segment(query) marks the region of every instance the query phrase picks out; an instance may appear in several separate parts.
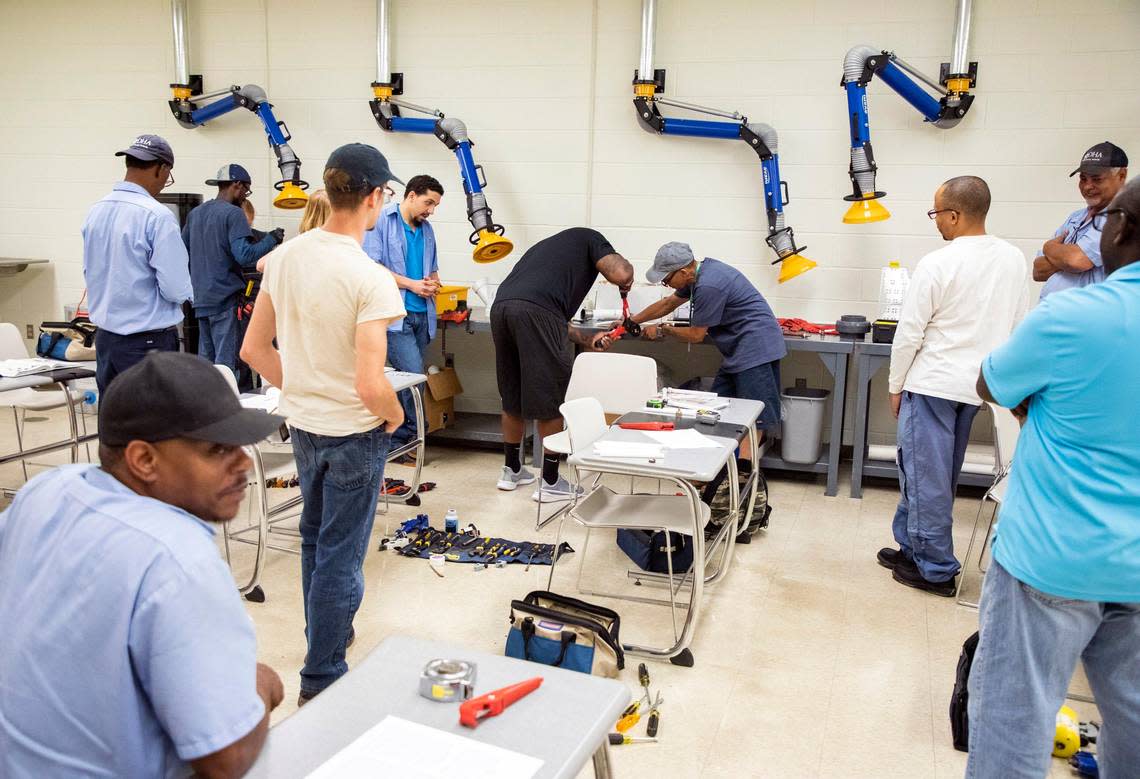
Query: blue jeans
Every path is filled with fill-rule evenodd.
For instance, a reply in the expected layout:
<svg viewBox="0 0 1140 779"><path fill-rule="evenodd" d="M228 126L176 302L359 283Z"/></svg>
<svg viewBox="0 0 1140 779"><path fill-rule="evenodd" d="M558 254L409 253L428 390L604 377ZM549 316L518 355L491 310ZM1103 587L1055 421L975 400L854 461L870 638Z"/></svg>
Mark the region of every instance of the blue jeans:
<svg viewBox="0 0 1140 779"><path fill-rule="evenodd" d="M205 317L198 317L199 337L198 353L205 359L218 365L226 365L237 376L238 365L239 331L236 308L228 308L220 313Z"/></svg>
<svg viewBox="0 0 1140 779"><path fill-rule="evenodd" d="M961 568L953 553L952 527L954 498L972 423L980 407L960 402L904 391L898 421L898 471L901 495L893 521L893 535L903 553L914 561L923 577L932 582L944 582L953 578Z"/></svg>
<svg viewBox="0 0 1140 779"><path fill-rule="evenodd" d="M96 332L96 380L99 393L102 394L116 376L139 362L152 351L179 351L178 331L175 326L163 330L151 331L127 335L120 335L101 328Z"/></svg>
<svg viewBox="0 0 1140 779"><path fill-rule="evenodd" d="M340 437L318 435L290 427L291 439L304 503L299 526L301 537L301 569L308 652L301 673L301 692L307 696L318 693L348 671L345 654L352 623L364 592L362 566L371 533L390 437L381 426L367 432Z"/></svg>
<svg viewBox="0 0 1140 779"><path fill-rule="evenodd" d="M777 360L733 373L720 370L714 379L712 391L721 396L761 401L765 406L757 422L757 428L766 431L773 430L779 425L781 418L780 362Z"/></svg>
<svg viewBox="0 0 1140 779"><path fill-rule="evenodd" d="M388 331L388 361L395 370L422 374L424 370L424 354L430 341L427 312L409 312L402 321L402 329L398 332ZM398 393L404 411L405 421L392 435L393 447L401 446L408 443L418 435L415 420L415 409L411 389Z"/></svg>
<svg viewBox="0 0 1140 779"><path fill-rule="evenodd" d="M969 677L969 756L967 778L1036 779L1049 773L1056 714L1062 703L1078 660L1082 660L1103 721L1096 749L1101 779L1135 777L1140 769L1140 603L1104 603L1054 597L1019 581L994 560L985 577L979 611L980 639Z"/></svg>

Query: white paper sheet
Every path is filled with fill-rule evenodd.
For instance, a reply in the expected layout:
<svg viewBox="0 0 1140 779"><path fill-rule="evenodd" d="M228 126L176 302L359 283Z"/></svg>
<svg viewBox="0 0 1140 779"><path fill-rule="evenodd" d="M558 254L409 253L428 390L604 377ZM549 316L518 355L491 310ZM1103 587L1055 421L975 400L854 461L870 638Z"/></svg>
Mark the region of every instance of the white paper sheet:
<svg viewBox="0 0 1140 779"><path fill-rule="evenodd" d="M63 368L78 367L73 364L38 357L36 358L21 358L0 360L0 376L7 378L16 378Z"/></svg>
<svg viewBox="0 0 1140 779"><path fill-rule="evenodd" d="M246 408L253 409L258 409L273 413L277 411L280 401L280 390L275 387L270 387L262 394L251 393L242 395L240 399L241 405Z"/></svg>
<svg viewBox="0 0 1140 779"><path fill-rule="evenodd" d="M656 443L621 441L599 441L594 443L594 452L596 456L610 458L633 459L648 459L662 458L664 454L664 447Z"/></svg>
<svg viewBox="0 0 1140 779"><path fill-rule="evenodd" d="M451 779L458 776L467 779L531 779L544 763L540 759L392 716L388 716L310 774L308 779L373 779L377 777L400 777L404 779Z"/></svg>
<svg viewBox="0 0 1140 779"><path fill-rule="evenodd" d="M663 431L642 431L649 437L666 448L671 449L690 449L717 448L721 445L705 436L696 430L690 429Z"/></svg>

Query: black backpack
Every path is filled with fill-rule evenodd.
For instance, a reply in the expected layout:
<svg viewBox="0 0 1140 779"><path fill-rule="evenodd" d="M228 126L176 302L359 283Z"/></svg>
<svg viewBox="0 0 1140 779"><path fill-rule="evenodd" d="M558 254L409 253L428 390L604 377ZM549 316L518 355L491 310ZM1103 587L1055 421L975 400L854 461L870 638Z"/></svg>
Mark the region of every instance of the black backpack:
<svg viewBox="0 0 1140 779"><path fill-rule="evenodd" d="M974 632L963 644L957 666L954 686L949 708L949 713L953 745L957 751L968 752L968 730L969 726L968 713L968 683L972 665L979 640L979 632Z"/></svg>

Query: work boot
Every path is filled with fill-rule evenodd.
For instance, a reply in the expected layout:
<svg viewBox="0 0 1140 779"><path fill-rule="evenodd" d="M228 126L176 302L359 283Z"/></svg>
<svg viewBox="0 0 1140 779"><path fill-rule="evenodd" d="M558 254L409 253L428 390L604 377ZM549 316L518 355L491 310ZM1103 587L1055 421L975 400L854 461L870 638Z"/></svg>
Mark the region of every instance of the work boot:
<svg viewBox="0 0 1140 779"><path fill-rule="evenodd" d="M893 568L893 578L900 583L913 588L923 590L939 596L951 598L956 595L955 576L944 582L933 582L924 578L914 562L908 559L904 559Z"/></svg>
<svg viewBox="0 0 1140 779"><path fill-rule="evenodd" d="M901 549L895 549L887 547L879 550L876 556L878 563L885 568L892 569L902 562L909 560Z"/></svg>
<svg viewBox="0 0 1140 779"><path fill-rule="evenodd" d="M498 490L512 491L521 485L525 485L535 482L534 474L521 466L518 472L512 471L508 466L503 466L501 475L497 483Z"/></svg>

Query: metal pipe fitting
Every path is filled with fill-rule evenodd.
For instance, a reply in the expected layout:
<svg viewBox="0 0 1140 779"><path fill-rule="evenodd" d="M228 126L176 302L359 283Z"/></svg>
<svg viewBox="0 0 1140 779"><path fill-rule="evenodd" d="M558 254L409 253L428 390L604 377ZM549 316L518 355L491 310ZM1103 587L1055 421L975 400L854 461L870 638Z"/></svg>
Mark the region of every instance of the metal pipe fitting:
<svg viewBox="0 0 1140 779"><path fill-rule="evenodd" d="M174 53L174 83L182 85L189 85L188 45L187 8L188 0L171 0Z"/></svg>
<svg viewBox="0 0 1140 779"><path fill-rule="evenodd" d="M654 59L656 12L656 0L642 0L641 35L641 48L638 75L639 79L648 81L654 79Z"/></svg>
<svg viewBox="0 0 1140 779"><path fill-rule="evenodd" d="M972 4L971 0L958 0L955 17L955 28L949 73L954 76L967 73L969 69L968 56L968 49L971 20Z"/></svg>
<svg viewBox="0 0 1140 779"><path fill-rule="evenodd" d="M376 19L377 41L376 45L377 55L377 71L376 82L380 84L389 84L391 79L389 56L389 0L377 0L376 7Z"/></svg>

